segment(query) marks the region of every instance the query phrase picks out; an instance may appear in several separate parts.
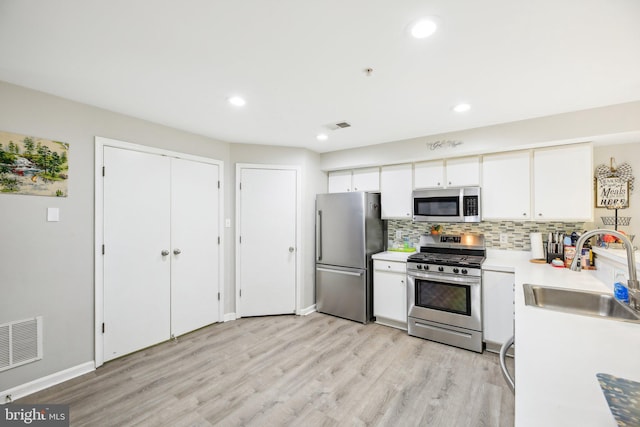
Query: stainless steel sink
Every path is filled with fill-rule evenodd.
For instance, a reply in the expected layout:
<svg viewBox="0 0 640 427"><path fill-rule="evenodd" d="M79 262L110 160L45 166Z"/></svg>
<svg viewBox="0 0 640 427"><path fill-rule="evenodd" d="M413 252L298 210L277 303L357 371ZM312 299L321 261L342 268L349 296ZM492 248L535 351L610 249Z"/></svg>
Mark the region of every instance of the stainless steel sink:
<svg viewBox="0 0 640 427"><path fill-rule="evenodd" d="M611 319L636 323L640 323L640 313L636 312L626 305L618 301L610 294L586 291L582 291L550 287L528 284L524 284L524 293L526 305L570 313Z"/></svg>

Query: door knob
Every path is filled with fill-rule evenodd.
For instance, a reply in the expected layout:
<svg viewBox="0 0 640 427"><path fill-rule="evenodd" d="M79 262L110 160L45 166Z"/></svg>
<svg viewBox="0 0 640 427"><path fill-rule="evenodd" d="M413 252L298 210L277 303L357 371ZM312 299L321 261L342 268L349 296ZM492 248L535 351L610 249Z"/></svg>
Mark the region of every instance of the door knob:
<svg viewBox="0 0 640 427"><path fill-rule="evenodd" d="M170 254L170 251L165 249L166 250L162 250L161 253L162 256L166 256Z"/></svg>
<svg viewBox="0 0 640 427"><path fill-rule="evenodd" d="M173 250L174 255L179 255L181 252L181 250L176 248L176 249Z"/></svg>
<svg viewBox="0 0 640 427"><path fill-rule="evenodd" d="M295 247L289 247L289 252L292 253L293 253L295 249L293 248Z"/></svg>

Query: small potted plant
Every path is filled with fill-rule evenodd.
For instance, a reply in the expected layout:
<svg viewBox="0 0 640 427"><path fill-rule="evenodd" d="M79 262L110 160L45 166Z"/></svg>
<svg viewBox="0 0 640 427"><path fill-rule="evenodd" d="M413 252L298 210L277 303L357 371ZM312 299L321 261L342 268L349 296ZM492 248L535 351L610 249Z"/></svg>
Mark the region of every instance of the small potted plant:
<svg viewBox="0 0 640 427"><path fill-rule="evenodd" d="M436 224L431 226L431 234L434 235L438 235L442 233L442 227L440 224Z"/></svg>

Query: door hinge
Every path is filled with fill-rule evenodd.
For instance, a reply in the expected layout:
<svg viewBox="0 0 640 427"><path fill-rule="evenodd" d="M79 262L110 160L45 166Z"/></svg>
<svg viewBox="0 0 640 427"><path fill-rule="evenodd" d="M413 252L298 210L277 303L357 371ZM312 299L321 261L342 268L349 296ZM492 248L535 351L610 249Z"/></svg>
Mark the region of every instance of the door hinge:
<svg viewBox="0 0 640 427"><path fill-rule="evenodd" d="M239 243L242 243L241 236L239 236Z"/></svg>
<svg viewBox="0 0 640 427"><path fill-rule="evenodd" d="M240 288L239 293L239 297L242 297L242 292Z"/></svg>
<svg viewBox="0 0 640 427"><path fill-rule="evenodd" d="M104 165L102 168L102 175L104 178L105 174L105 169L106 169Z"/></svg>
<svg viewBox="0 0 640 427"><path fill-rule="evenodd" d="M240 181L239 185L239 189L242 190L242 184Z"/></svg>
<svg viewBox="0 0 640 427"><path fill-rule="evenodd" d="M220 245L221 241L221 239L219 235L217 239L218 245Z"/></svg>
<svg viewBox="0 0 640 427"><path fill-rule="evenodd" d="M218 301L220 301L220 292L218 292L217 297L218 297Z"/></svg>
<svg viewBox="0 0 640 427"><path fill-rule="evenodd" d="M220 182L218 179L217 186L219 190L220 188Z"/></svg>
<svg viewBox="0 0 640 427"><path fill-rule="evenodd" d="M106 254L105 253L105 246L103 243L102 248L102 255Z"/></svg>
<svg viewBox="0 0 640 427"><path fill-rule="evenodd" d="M102 331L103 335L105 332L105 324L103 321L102 325L102 329L101 327Z"/></svg>

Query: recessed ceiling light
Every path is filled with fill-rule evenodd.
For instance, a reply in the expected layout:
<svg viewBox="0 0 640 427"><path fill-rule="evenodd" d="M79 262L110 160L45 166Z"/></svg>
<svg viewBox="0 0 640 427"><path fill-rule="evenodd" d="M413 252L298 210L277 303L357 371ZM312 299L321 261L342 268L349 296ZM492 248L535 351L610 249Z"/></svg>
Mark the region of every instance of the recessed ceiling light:
<svg viewBox="0 0 640 427"><path fill-rule="evenodd" d="M471 107L470 105L465 103L461 103L453 107L453 111L460 113L468 111Z"/></svg>
<svg viewBox="0 0 640 427"><path fill-rule="evenodd" d="M423 39L428 37L435 33L437 29L437 24L433 18L429 17L430 18L424 18L417 21L410 27L410 32L413 37L419 39Z"/></svg>
<svg viewBox="0 0 640 427"><path fill-rule="evenodd" d="M228 99L228 100L230 104L240 107L245 105L246 103L246 101L241 97L237 96L233 96Z"/></svg>
<svg viewBox="0 0 640 427"><path fill-rule="evenodd" d="M316 136L317 140L322 141L329 139L327 138L329 137L325 134L321 133Z"/></svg>

